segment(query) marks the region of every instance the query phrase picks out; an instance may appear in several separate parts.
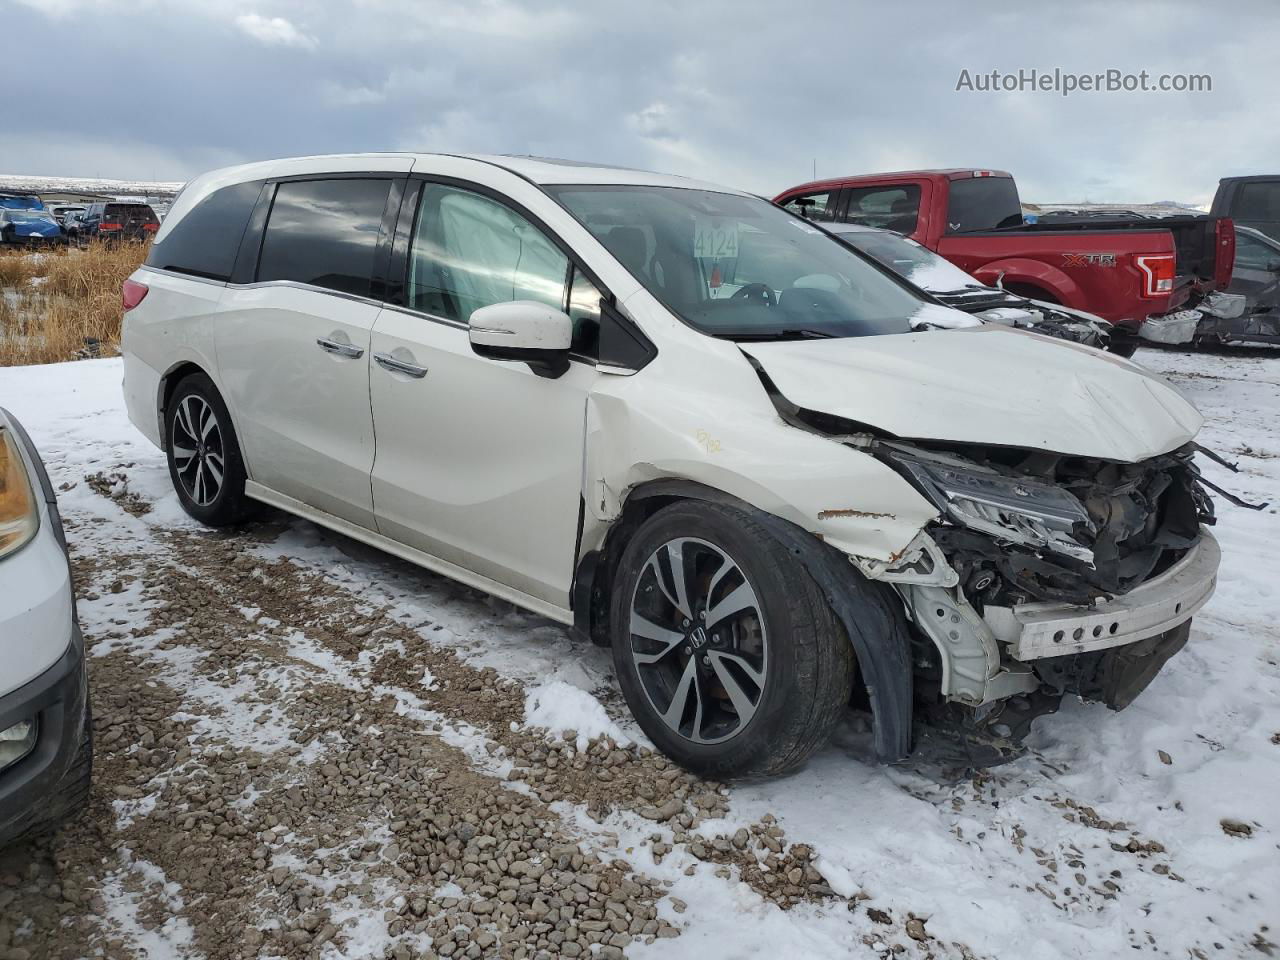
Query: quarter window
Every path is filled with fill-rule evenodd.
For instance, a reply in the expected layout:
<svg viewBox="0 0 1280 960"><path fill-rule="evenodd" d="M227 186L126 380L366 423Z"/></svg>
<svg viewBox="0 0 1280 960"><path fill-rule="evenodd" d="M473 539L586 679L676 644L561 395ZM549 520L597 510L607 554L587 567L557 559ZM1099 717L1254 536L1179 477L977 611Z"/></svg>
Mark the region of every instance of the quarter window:
<svg viewBox="0 0 1280 960"><path fill-rule="evenodd" d="M533 300L564 310L569 272L569 259L534 225L510 208L480 194L450 186L427 183L423 187L409 260L408 295L411 308L466 324L474 310L494 304L519 300ZM581 316L585 325L589 312L585 307L591 296L583 290Z"/></svg>
<svg viewBox="0 0 1280 960"><path fill-rule="evenodd" d="M822 192L793 197L783 203L784 208L807 219L821 221L833 219L834 209L831 192Z"/></svg>
<svg viewBox="0 0 1280 960"><path fill-rule="evenodd" d="M221 281L229 280L247 223L261 191L261 180L228 186L209 194L177 222L161 241L154 243L146 261L150 266ZM95 214L98 208L92 207L77 216L87 219Z"/></svg>
<svg viewBox="0 0 1280 960"><path fill-rule="evenodd" d="M257 276L258 281L284 280L294 281L361 296L370 296L375 257L391 180L345 179L283 182L278 186L264 235Z"/></svg>
<svg viewBox="0 0 1280 960"><path fill-rule="evenodd" d="M570 289L568 314L573 322L573 339L571 345L571 352L594 359L598 356L598 351L601 308L601 294L598 289L582 271L575 268L573 279Z"/></svg>

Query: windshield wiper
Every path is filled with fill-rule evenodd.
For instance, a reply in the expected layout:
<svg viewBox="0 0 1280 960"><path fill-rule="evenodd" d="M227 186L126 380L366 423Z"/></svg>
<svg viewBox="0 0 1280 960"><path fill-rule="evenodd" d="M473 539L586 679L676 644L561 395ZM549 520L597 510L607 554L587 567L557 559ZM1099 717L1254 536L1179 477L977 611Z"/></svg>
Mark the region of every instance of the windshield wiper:
<svg viewBox="0 0 1280 960"><path fill-rule="evenodd" d="M786 328L781 330L761 331L723 332L715 333L716 337L738 341L766 341L788 339L821 339L836 338L836 334L821 330L805 328Z"/></svg>

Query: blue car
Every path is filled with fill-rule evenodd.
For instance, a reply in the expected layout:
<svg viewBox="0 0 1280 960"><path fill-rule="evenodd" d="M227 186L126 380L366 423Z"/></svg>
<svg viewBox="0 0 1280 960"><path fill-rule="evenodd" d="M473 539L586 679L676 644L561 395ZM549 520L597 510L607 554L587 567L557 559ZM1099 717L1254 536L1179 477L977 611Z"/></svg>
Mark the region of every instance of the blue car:
<svg viewBox="0 0 1280 960"><path fill-rule="evenodd" d="M64 244L67 238L64 229L48 212L41 210L23 210L0 208L0 243L9 244L41 245Z"/></svg>
<svg viewBox="0 0 1280 960"><path fill-rule="evenodd" d="M0 193L0 208L43 210L44 205L38 196L28 194Z"/></svg>

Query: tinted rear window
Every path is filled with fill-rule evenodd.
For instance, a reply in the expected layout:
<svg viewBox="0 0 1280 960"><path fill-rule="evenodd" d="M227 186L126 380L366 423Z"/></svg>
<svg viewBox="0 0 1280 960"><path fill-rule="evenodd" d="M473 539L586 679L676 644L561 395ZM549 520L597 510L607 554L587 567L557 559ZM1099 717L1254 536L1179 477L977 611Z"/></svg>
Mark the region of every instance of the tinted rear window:
<svg viewBox="0 0 1280 960"><path fill-rule="evenodd" d="M378 239L391 180L344 179L285 182L278 186L264 235L257 280L290 280L363 296L369 296Z"/></svg>
<svg viewBox="0 0 1280 960"><path fill-rule="evenodd" d="M171 228L161 241L153 246L147 260L148 265L222 281L230 278L241 240L262 186L261 180L225 187L207 196Z"/></svg>
<svg viewBox="0 0 1280 960"><path fill-rule="evenodd" d="M106 204L104 215L108 219L117 218L147 222L158 222L155 213L149 205L141 204Z"/></svg>
<svg viewBox="0 0 1280 960"><path fill-rule="evenodd" d="M950 234L1017 226L1023 222L1020 202L1013 179L1008 177L976 177L950 181L947 229Z"/></svg>
<svg viewBox="0 0 1280 960"><path fill-rule="evenodd" d="M1271 221L1280 220L1280 181L1244 183L1241 187L1233 205L1232 216L1240 219Z"/></svg>

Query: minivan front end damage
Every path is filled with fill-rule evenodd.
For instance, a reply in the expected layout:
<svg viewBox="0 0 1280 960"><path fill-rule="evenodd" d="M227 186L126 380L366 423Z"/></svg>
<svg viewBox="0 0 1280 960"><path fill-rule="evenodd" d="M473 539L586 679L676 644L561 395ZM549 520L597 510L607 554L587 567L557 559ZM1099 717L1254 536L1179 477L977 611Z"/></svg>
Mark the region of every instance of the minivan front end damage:
<svg viewBox="0 0 1280 960"><path fill-rule="evenodd" d="M1007 448L944 448L877 439L869 449L905 477L938 508L939 515L892 564L854 560L864 576L893 584L918 632L916 671L924 686L937 688L935 718L962 727L967 749L995 760L1010 756L1035 717L1054 710L1067 693L1117 709L1127 706L1186 642L1191 618L1213 594L1220 558L1218 544L1205 527L1214 522L1212 503L1199 481L1192 444L1133 464Z"/></svg>

